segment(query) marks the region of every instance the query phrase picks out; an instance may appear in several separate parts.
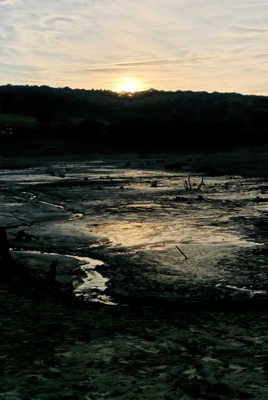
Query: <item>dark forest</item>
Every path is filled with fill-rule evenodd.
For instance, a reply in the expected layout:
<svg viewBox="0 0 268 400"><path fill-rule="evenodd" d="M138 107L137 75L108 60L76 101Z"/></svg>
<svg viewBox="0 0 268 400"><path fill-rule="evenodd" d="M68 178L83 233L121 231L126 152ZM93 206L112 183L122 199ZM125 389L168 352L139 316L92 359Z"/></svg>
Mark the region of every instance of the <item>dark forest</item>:
<svg viewBox="0 0 268 400"><path fill-rule="evenodd" d="M216 93L184 91L168 92L151 89L147 91L134 93L117 93L105 90L87 90L64 88L53 88L46 86L19 86L7 85L0 87L0 119L1 143L23 144L31 143L39 147L41 143L53 143L65 141L66 149L75 142L78 150L87 151L99 145L107 149L132 150L142 148L146 150L169 149L178 150L185 147L196 149L214 147L228 149L238 146L262 145L267 143L267 133L268 97L227 93ZM64 152L65 147L57 150Z"/></svg>

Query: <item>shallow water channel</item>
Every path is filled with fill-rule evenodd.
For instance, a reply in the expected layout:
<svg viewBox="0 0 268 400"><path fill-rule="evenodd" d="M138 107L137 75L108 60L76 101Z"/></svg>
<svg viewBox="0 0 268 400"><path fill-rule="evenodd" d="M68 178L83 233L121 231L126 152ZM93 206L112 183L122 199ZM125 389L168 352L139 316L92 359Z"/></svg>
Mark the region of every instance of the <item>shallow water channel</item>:
<svg viewBox="0 0 268 400"><path fill-rule="evenodd" d="M134 161L122 160L75 163L58 163L49 167L41 167L22 170L10 170L0 171L1 194L0 225L7 228L12 247L22 250L32 250L76 258L86 274L80 285L76 286L74 293L109 302L103 295L107 282L111 294L151 295L156 296L162 294L175 296L187 287L222 287L251 293L266 293L266 270L267 260L261 251L264 242L263 235L256 235L256 221L263 221L268 211L268 182L258 178L243 178L238 176L204 177L183 172L166 171L161 160L139 160ZM101 278L102 270L105 277Z"/></svg>

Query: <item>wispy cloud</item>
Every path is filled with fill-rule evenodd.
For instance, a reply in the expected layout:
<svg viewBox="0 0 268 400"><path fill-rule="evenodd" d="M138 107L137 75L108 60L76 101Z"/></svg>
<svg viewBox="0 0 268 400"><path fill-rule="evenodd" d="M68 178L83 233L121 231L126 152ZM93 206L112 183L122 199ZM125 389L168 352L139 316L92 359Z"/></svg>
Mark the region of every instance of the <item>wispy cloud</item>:
<svg viewBox="0 0 268 400"><path fill-rule="evenodd" d="M153 60L135 61L116 63L115 65L119 67L123 67L134 66L132 67L141 66L164 65L168 65L186 63L201 63L212 59L214 57L208 56L206 57L187 57L175 59L165 59Z"/></svg>
<svg viewBox="0 0 268 400"><path fill-rule="evenodd" d="M83 72L108 72L123 71L121 72L128 71L132 71L137 68L142 67L166 66L170 65L179 64L195 64L207 62L214 59L212 56L203 57L199 57L183 57L175 59L157 59L147 60L133 61L119 62L112 64L108 64L98 65L94 64L87 67L81 67L78 71L77 69L73 71L74 73Z"/></svg>
<svg viewBox="0 0 268 400"><path fill-rule="evenodd" d="M251 27L237 26L231 26L230 29L236 32L241 33L246 33L253 34L251 33L262 34L268 32L268 27L266 28Z"/></svg>
<svg viewBox="0 0 268 400"><path fill-rule="evenodd" d="M6 5L13 4L17 2L17 0L0 0L0 7L2 5Z"/></svg>
<svg viewBox="0 0 268 400"><path fill-rule="evenodd" d="M267 52L259 54L256 54L255 57L258 58L268 58L268 49Z"/></svg>
<svg viewBox="0 0 268 400"><path fill-rule="evenodd" d="M35 67L30 65L21 65L17 64L17 65L12 64L8 64L2 63L1 66L1 70L4 71L8 71L23 72L38 72L42 71L42 68Z"/></svg>
<svg viewBox="0 0 268 400"><path fill-rule="evenodd" d="M143 80L145 86L166 89L182 88L196 90L228 90L245 92L260 87L265 75L263 66L268 54L267 42L268 26L268 0L226 0L222 1L208 0L127 0L47 0L43 2L35 0L0 0L1 21L0 28L0 80L18 81L28 83L38 81L56 86L97 87L113 88L120 77L127 74ZM257 58L264 62L256 63Z"/></svg>
<svg viewBox="0 0 268 400"><path fill-rule="evenodd" d="M0 47L0 55L5 56L10 56L14 55L18 53L17 50L11 47Z"/></svg>
<svg viewBox="0 0 268 400"><path fill-rule="evenodd" d="M67 17L56 16L54 17L49 17L45 18L37 23L30 24L30 28L35 31L56 31L61 30L70 29L70 24L80 23L78 22L80 21L76 21L75 18Z"/></svg>

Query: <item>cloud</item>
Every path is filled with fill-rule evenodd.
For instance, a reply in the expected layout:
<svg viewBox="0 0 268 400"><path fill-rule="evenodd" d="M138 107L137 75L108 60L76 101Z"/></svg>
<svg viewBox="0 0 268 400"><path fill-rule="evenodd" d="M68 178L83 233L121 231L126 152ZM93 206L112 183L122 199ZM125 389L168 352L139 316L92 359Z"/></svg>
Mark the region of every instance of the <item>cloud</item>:
<svg viewBox="0 0 268 400"><path fill-rule="evenodd" d="M190 62L191 63L197 63L207 61L212 59L211 55L206 57L187 57L175 59L168 59L150 60L140 61L126 62L116 63L115 65L120 67L124 67L133 66L133 67L137 66L141 66L162 65L168 65L186 63Z"/></svg>
<svg viewBox="0 0 268 400"><path fill-rule="evenodd" d="M18 2L18 0L0 0L0 8L1 6L12 5Z"/></svg>
<svg viewBox="0 0 268 400"><path fill-rule="evenodd" d="M250 0L247 2L248 1L243 1L237 4L233 2L233 8L236 9L258 9L259 12L259 8L260 6L263 10L263 7L267 7L267 1L265 0L253 0L255 1Z"/></svg>
<svg viewBox="0 0 268 400"><path fill-rule="evenodd" d="M69 24L73 24L76 22L74 18L68 17L59 16L56 16L52 17L40 19L37 22L30 25L30 29L34 30L35 31L39 31L43 32L48 31L50 32L55 31L67 29L69 30L70 28Z"/></svg>
<svg viewBox="0 0 268 400"><path fill-rule="evenodd" d="M48 19L48 23L51 25L53 25L57 23L58 22L62 22L66 23L65 22L69 23L70 22L74 22L74 19L69 17L58 16L56 17L50 17L52 18Z"/></svg>
<svg viewBox="0 0 268 400"><path fill-rule="evenodd" d="M92 65L86 68L84 67L79 70L72 71L78 73L79 72L83 73L88 72L98 72L103 73L107 72L128 71L133 71L137 67L145 67L162 66L166 65L167 66L171 66L175 64L195 64L202 63L208 61L210 61L214 58L211 56L201 57L197 57L191 56L193 57L183 57L175 59L159 59L136 61L120 62L112 64L96 65Z"/></svg>
<svg viewBox="0 0 268 400"><path fill-rule="evenodd" d="M249 27L235 26L231 26L231 29L239 33L256 33L256 34L260 33L260 34L268 32L268 30L267 28L263 28L253 27L254 28Z"/></svg>
<svg viewBox="0 0 268 400"><path fill-rule="evenodd" d="M17 50L11 47L2 47L1 45L0 50L0 57L1 55L4 56L11 56L17 54L18 52ZM2 66L2 63L1 64Z"/></svg>
<svg viewBox="0 0 268 400"><path fill-rule="evenodd" d="M31 65L21 65L17 64L17 65L5 63L1 63L1 69L2 71L6 71L25 72L39 72L43 70L42 68L33 66Z"/></svg>
<svg viewBox="0 0 268 400"><path fill-rule="evenodd" d="M8 43L12 43L15 41L16 37L16 31L14 27L12 26L0 26L0 41L3 41L6 46ZM1 45L3 45L2 43Z"/></svg>
<svg viewBox="0 0 268 400"><path fill-rule="evenodd" d="M183 88L187 89L234 90L246 91L250 86L256 88L263 77L268 55L267 39L268 25L268 0L141 0L48 0L0 0L0 79L29 82L40 79L41 84L87 87L115 87L116 80L125 75L136 76L145 81L147 86L170 89ZM243 70L243 66L248 66L248 71Z"/></svg>
<svg viewBox="0 0 268 400"><path fill-rule="evenodd" d="M110 67L109 66L102 68L94 67L90 67L86 69L76 70L72 72L74 73L80 73L95 72L99 73L116 72L122 70L122 68L116 67Z"/></svg>
<svg viewBox="0 0 268 400"><path fill-rule="evenodd" d="M264 52L266 53L256 54L255 56L256 58L260 58L267 59L268 57L268 52Z"/></svg>

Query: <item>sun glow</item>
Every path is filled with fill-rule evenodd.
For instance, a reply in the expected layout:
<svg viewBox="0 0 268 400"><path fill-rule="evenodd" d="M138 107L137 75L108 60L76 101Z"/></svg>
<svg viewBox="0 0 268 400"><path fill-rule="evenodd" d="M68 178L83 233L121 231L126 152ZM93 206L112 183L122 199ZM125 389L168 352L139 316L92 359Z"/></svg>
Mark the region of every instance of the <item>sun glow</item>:
<svg viewBox="0 0 268 400"><path fill-rule="evenodd" d="M122 79L121 83L119 85L115 90L115 91L120 93L121 92L132 93L137 92L142 90L142 85L140 81L138 79L126 77L127 78Z"/></svg>

